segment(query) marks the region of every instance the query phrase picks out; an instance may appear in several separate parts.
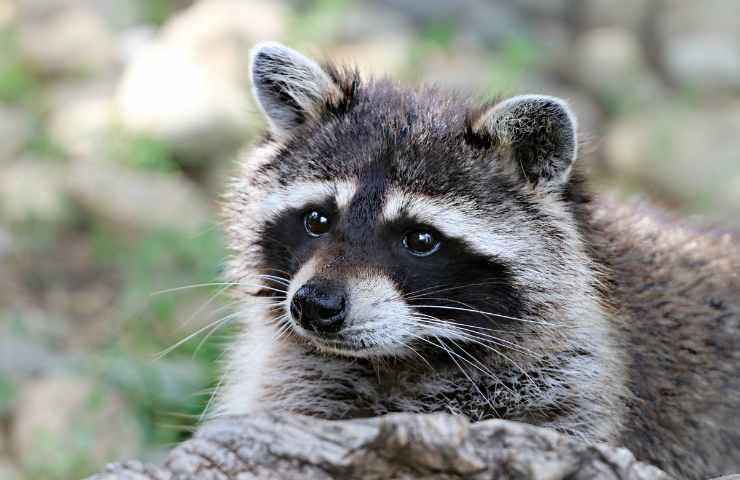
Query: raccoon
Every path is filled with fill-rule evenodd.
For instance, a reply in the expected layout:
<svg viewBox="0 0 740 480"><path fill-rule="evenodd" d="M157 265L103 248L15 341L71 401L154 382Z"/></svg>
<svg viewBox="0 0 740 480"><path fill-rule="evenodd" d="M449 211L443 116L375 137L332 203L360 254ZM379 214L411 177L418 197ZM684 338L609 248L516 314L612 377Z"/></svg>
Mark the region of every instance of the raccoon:
<svg viewBox="0 0 740 480"><path fill-rule="evenodd" d="M251 52L252 91L269 127L263 138L242 161L225 198L225 231L232 252L226 273L233 284L243 330L232 344L212 415L247 414L267 410L343 419L402 412L450 412L478 420L501 418L549 427L589 442L605 442L630 448L638 458L687 479L740 471L740 242L733 234L698 229L642 204L627 205L593 198L575 161L578 148L576 118L566 102L552 96L526 95L484 103L432 87L407 89L388 79L363 79L354 68L318 63L279 43L259 43Z"/></svg>

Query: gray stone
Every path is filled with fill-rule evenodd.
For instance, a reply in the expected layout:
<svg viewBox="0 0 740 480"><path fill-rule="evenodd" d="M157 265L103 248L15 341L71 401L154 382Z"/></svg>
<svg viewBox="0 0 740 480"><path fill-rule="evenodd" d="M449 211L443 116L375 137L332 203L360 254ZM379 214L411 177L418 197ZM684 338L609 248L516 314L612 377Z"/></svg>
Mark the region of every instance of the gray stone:
<svg viewBox="0 0 740 480"><path fill-rule="evenodd" d="M30 219L55 222L64 219L69 212L66 196L65 174L63 164L48 162L29 157L24 157L18 161L3 168L3 173L0 177L0 217L11 223L18 222L23 222Z"/></svg>
<svg viewBox="0 0 740 480"><path fill-rule="evenodd" d="M602 101L620 110L627 105L639 104L652 99L661 94L661 85L648 67L640 44L634 35L628 30L619 28L603 28L589 31L579 37L576 46L575 80L599 96Z"/></svg>
<svg viewBox="0 0 740 480"><path fill-rule="evenodd" d="M245 2L238 0L210 0L202 1L174 16L165 24L156 39L146 47L140 47L134 52L121 80L117 95L117 111L123 126L131 131L155 137L167 143L182 157L209 158L235 149L248 134L254 125L254 116L249 113L255 110L250 102L248 88L248 49L259 40L280 38L285 32L286 14L280 3L260 0Z"/></svg>
<svg viewBox="0 0 740 480"><path fill-rule="evenodd" d="M716 214L729 214L735 217L740 211L740 103L736 101L703 106L677 105L637 112L619 121L611 128L607 138L606 151L608 162L613 170L650 186L649 190L663 192L700 211Z"/></svg>
<svg viewBox="0 0 740 480"><path fill-rule="evenodd" d="M30 114L24 109L0 104L0 137L2 140L0 143L0 166L15 159L21 152L29 140L33 132L33 120Z"/></svg>
<svg viewBox="0 0 740 480"><path fill-rule="evenodd" d="M19 381L26 380L34 376L47 375L69 366L69 362L60 354L52 352L46 347L23 336L11 334L8 328L2 328L0 334L0 375Z"/></svg>
<svg viewBox="0 0 740 480"><path fill-rule="evenodd" d="M88 158L93 157L101 157L105 155L106 137L112 129L115 122L113 95L114 88L105 81L90 81L56 85L52 88L47 101L49 105L48 124L49 134L54 143L63 148L66 153L75 156Z"/></svg>
<svg viewBox="0 0 740 480"><path fill-rule="evenodd" d="M0 456L0 480L22 480L23 477L19 469L8 459L4 460Z"/></svg>
<svg viewBox="0 0 740 480"><path fill-rule="evenodd" d="M584 7L583 18L586 25L591 28L610 27L622 27L635 31L639 29L651 2L656 0L624 0L616 2L612 0L589 0L580 4Z"/></svg>
<svg viewBox="0 0 740 480"><path fill-rule="evenodd" d="M636 461L631 453L623 449L603 446L586 445L550 430L504 420L492 420L472 424L462 417L440 414L425 415L395 414L382 417L348 421L329 421L289 415L276 415L224 418L202 427L193 438L175 449L161 468L131 462L108 467L107 471L92 478L96 480L149 480L210 478L271 479L414 479L421 478L433 480L508 478L562 480L597 479L668 480L668 476L658 469Z"/></svg>
<svg viewBox="0 0 740 480"><path fill-rule="evenodd" d="M200 61L187 50L178 46L156 44L137 54L123 75L116 98L116 110L123 126L134 133L160 139L182 156L207 157L220 154L238 145L248 130L250 105L247 94L246 84L239 84L209 68L208 64Z"/></svg>
<svg viewBox="0 0 740 480"><path fill-rule="evenodd" d="M137 453L141 432L139 425L120 396L87 378L67 375L58 375L26 381L19 389L12 431L13 449L22 465L32 468L43 465L45 469L52 470L62 478L68 477L73 472L65 472L64 468L75 468L67 459L71 457L85 459L89 464L100 465L109 460L129 457Z"/></svg>
<svg viewBox="0 0 740 480"><path fill-rule="evenodd" d="M708 0L700 2L670 2L669 6L658 20L658 32L665 50L664 62L669 73L678 83L710 92L719 89L737 91L740 87L740 3L733 0Z"/></svg>
<svg viewBox="0 0 740 480"><path fill-rule="evenodd" d="M104 20L93 10L75 2L65 5L60 2L52 2L46 11L35 1L25 2L21 3L21 20L18 27L19 48L22 56L36 71L46 75L69 75L92 74L108 71L115 66L115 46L113 34Z"/></svg>
<svg viewBox="0 0 740 480"><path fill-rule="evenodd" d="M114 227L137 230L165 230L186 233L197 233L207 226L211 215L209 202L195 185L183 176L174 174L165 174L139 170L101 161L74 160L69 168L68 184L70 196L82 206L85 210Z"/></svg>
<svg viewBox="0 0 740 480"><path fill-rule="evenodd" d="M15 247L15 242L11 233L7 230L0 226L0 261L7 257L11 255Z"/></svg>

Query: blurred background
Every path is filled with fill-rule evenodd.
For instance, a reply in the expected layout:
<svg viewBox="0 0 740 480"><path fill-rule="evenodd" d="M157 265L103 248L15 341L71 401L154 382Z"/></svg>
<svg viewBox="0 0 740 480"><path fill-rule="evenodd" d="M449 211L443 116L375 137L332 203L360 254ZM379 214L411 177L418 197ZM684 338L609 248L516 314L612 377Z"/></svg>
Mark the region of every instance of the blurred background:
<svg viewBox="0 0 740 480"><path fill-rule="evenodd" d="M218 362L232 325L213 332L209 325L229 314L228 298L217 283L224 250L218 224L218 198L239 149L253 140L261 124L248 92L247 50L259 39L278 39L315 56L328 55L356 62L363 71L392 75L407 83L433 82L487 96L537 92L569 98L580 118L584 156L600 189L627 196L639 192L672 209L740 225L740 3L735 0L547 0L415 0L0 0L0 479L62 479L82 477L112 460L134 456L155 461L174 443L188 436L217 381Z"/></svg>

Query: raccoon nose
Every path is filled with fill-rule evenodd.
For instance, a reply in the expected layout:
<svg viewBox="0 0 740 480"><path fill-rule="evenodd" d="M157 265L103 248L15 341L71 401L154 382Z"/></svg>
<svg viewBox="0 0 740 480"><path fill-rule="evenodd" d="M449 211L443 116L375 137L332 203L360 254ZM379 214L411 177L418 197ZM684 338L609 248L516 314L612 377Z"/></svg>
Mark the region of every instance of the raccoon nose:
<svg viewBox="0 0 740 480"><path fill-rule="evenodd" d="M293 317L304 328L321 334L334 333L340 330L344 322L346 314L346 295L343 289L335 285L318 283L308 283L296 291L291 302L291 313Z"/></svg>

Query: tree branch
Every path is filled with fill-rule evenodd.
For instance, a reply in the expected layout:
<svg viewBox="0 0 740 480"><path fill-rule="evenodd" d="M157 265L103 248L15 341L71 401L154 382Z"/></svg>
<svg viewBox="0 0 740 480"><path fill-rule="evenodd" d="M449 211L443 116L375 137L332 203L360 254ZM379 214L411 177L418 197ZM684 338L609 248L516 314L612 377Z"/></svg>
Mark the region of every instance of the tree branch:
<svg viewBox="0 0 740 480"><path fill-rule="evenodd" d="M104 473L94 476L91 480L115 480L256 479L264 480L279 479L313 480L326 479L484 479L499 478L567 480L598 479L631 480L661 480L670 478L658 469L639 462L625 449L588 445L550 430L498 419L473 424L461 417L442 414L424 415L395 414L382 417L347 421L329 421L300 416L280 415L222 418L200 428L192 438L173 450L162 468L134 462L110 465Z"/></svg>

